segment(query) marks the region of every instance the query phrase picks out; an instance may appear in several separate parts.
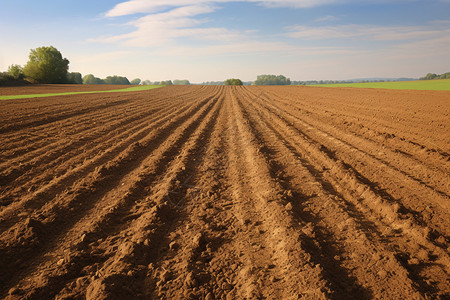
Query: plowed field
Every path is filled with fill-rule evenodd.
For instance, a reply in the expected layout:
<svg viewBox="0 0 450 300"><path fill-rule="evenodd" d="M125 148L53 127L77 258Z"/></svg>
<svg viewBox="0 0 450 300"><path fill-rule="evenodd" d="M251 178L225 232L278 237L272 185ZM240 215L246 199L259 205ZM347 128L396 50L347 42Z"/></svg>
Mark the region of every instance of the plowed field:
<svg viewBox="0 0 450 300"><path fill-rule="evenodd" d="M10 299L366 299L448 299L450 295L449 225L450 163L450 96L449 92L340 89L305 87L265 87L171 86L142 92L79 95L23 100L8 100L0 102L0 297Z"/></svg>
<svg viewBox="0 0 450 300"><path fill-rule="evenodd" d="M129 88L131 85L110 85L106 84L96 85L74 84L45 84L37 85L33 84L29 85L20 87L0 87L0 96L7 95L16 95L39 94L55 93L74 92L102 91L115 90Z"/></svg>

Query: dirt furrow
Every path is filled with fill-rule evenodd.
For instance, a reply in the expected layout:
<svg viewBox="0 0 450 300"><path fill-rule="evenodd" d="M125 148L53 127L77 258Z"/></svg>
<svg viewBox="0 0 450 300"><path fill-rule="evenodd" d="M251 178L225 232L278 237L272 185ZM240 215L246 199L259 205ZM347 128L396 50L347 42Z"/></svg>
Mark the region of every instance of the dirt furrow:
<svg viewBox="0 0 450 300"><path fill-rule="evenodd" d="M202 284L204 289L208 290L206 282L211 279L206 272L194 275L194 266L205 262L206 257L211 251L212 235L206 235L204 229L198 230L190 222L192 210L199 206L197 197L205 193L195 182L196 176L203 178L203 174L199 174L199 168L203 160L202 155L209 144L223 106L224 98L222 89L219 96L218 104L211 115L204 119L196 131L180 150L177 160L172 161L168 171L152 189L152 193L158 202L167 207L173 217L166 220L164 227L159 230L161 234L158 242L153 242L152 252L154 256L148 259L149 268L148 277L143 280L142 293L144 298L179 299L193 297L206 297L205 291L193 290L197 279L197 286ZM147 238L153 239L157 238L154 233Z"/></svg>
<svg viewBox="0 0 450 300"><path fill-rule="evenodd" d="M150 106L155 110L167 107L168 102L172 100L171 98L164 98L163 95L155 99L142 97L133 102L123 106L105 110L93 111L87 114L58 122L58 126L50 125L34 127L30 129L25 129L11 135L5 134L3 138L9 142L2 148L2 158L6 158L10 161L13 157L20 159L23 154L27 156L31 155L35 152L45 153L46 150L44 146L48 147L55 144L59 144L64 137L72 137L76 134L85 132L90 129L97 129L102 125L111 123L114 121L124 121L124 116L128 116L131 120L138 117L138 112L143 111L148 114ZM50 145L49 140L52 142Z"/></svg>
<svg viewBox="0 0 450 300"><path fill-rule="evenodd" d="M86 179L74 184L73 189L60 194L52 201L35 211L23 221L17 223L12 227L1 235L0 240L2 245L1 250L4 258L10 255L17 255L17 251L31 254L33 249L44 242L44 236L50 233L55 235L55 225L62 222L67 224L67 215L75 214L75 219L81 216L95 203L89 200L93 197L99 197L113 188L115 183L131 170L145 157L155 149L157 148L158 144L165 140L170 132L175 129L190 117L197 112L199 107L206 105L213 97L204 99L184 113L176 120L172 120L164 127L129 147L113 161L98 167ZM17 262L13 262L5 259L3 263L8 265L12 263L23 263L22 259ZM117 173L124 174L119 177L112 175ZM57 230L61 230L65 226L60 226ZM24 248L27 244L29 248Z"/></svg>
<svg viewBox="0 0 450 300"><path fill-rule="evenodd" d="M307 93L315 100L312 105L313 109L329 110L330 113L341 113L348 115L360 125L377 128L389 133L393 133L409 142L418 143L430 150L435 150L444 154L449 152L448 144L449 138L445 130L449 112L448 103L448 92L424 92L416 91L360 90L344 89L340 91L328 91L321 89L321 97L314 96L305 90L297 92L297 96Z"/></svg>
<svg viewBox="0 0 450 300"><path fill-rule="evenodd" d="M140 124L145 125L144 122L151 118L155 113L159 113L163 114L165 112L157 110L158 111L147 111L129 119L125 119L120 122L112 122L108 120L103 121L110 126L100 128L94 124L88 127L83 124L76 124L77 127L82 128L79 132L70 134L71 138L61 138L54 142L42 142L43 146L34 144L32 146L35 150L29 151L29 148L23 152L27 153L15 159L9 159L5 164L8 168L0 173L3 182L8 184L13 182L16 186L22 183L14 181L21 177L34 177L34 174L38 174L43 171L38 168L44 165L47 169L53 166L59 166L65 163L64 157L73 158L78 153L82 153L82 155L89 155L85 152L93 150L91 144L102 145L101 141L107 136L111 139L120 138L119 136L115 137L114 135L118 135L128 127ZM101 123L102 120L93 123ZM106 144L109 140L102 142ZM54 177L59 177L55 173ZM138 125L136 129L139 130Z"/></svg>
<svg viewBox="0 0 450 300"><path fill-rule="evenodd" d="M182 205L174 197L172 191L177 190L177 197L184 197L185 187L180 186L180 180L188 181L188 174L193 172L193 166L197 163L193 160L197 155L197 147L204 145L203 141L208 135L211 125L217 116L221 102L216 99L213 109L207 111L208 115L198 117L183 133L177 141L168 140L171 146L162 153L162 158L152 165L146 163L141 175L140 185L146 187L144 191L134 197L141 200L140 205L134 205L130 212L125 208L116 209L117 214L114 218L117 223L111 221L107 231L100 233L106 237L106 242L100 241L94 244L93 249L104 249L105 254L95 274L91 274L86 286L74 288L75 283L67 286L61 293L79 293L87 290L88 299L107 296L113 293L135 298L147 297L155 292L155 285L161 275L162 270L156 269L154 265L165 252L168 244L167 239L180 217L180 213L176 208L176 204ZM108 249L117 248L117 244L129 243L125 250L119 245L119 252L112 252ZM135 259L135 251L142 253L142 248L147 249L145 255ZM127 274L127 276L115 276L120 273ZM119 240L108 238L120 236ZM121 249L128 253L121 253ZM127 221L118 221L122 218ZM131 212L133 217L128 217Z"/></svg>
<svg viewBox="0 0 450 300"><path fill-rule="evenodd" d="M249 126L248 116L241 106L242 88L234 90L231 94L232 113L235 117L230 120L230 127L228 131L230 135L230 180L239 184L232 187L232 193L239 222L243 224L254 223L259 230L259 236L251 235L251 243L258 248L252 254L244 250L242 260L243 266L239 275L241 276L238 297L275 297L279 295L283 297L303 297L314 299L330 297L336 290L324 275L323 268L305 248L302 234L297 230L297 225L286 210L287 202L284 197L282 188L270 172L267 159L260 150L263 146L259 140L253 128ZM258 274L265 269L267 273L258 282Z"/></svg>
<svg viewBox="0 0 450 300"><path fill-rule="evenodd" d="M110 147L122 139L125 139L137 132L148 127L148 124L154 123L166 115L174 115L191 104L179 105L182 103L178 103L170 106L166 109L162 109L155 112L152 111L141 113L137 120L125 118L116 124L111 122L114 126L95 130L96 134L91 134L88 139L85 132L81 133L81 138L76 133L70 140L69 145L62 145L63 149L67 148L72 151L65 151L57 148L49 151L41 157L34 157L31 162L22 164L24 169L13 173L19 177L14 181L13 190L9 192L4 190L1 194L0 200L4 205L13 200L19 195L25 191L33 191L43 184L48 180L48 170L52 170L51 179L58 178L65 175L67 171L76 166L84 163L84 161L91 159L99 153L109 150ZM19 175L15 173L22 173L26 170L25 174ZM29 181L29 177L33 177L33 180ZM47 147L51 149L53 145ZM51 166L56 166L53 170ZM10 178L10 182L15 178Z"/></svg>
<svg viewBox="0 0 450 300"><path fill-rule="evenodd" d="M407 272L397 260L394 254L385 248L380 238L376 236L375 226L369 222L364 214L354 208L353 204L347 203L343 195L335 190L332 183L321 175L322 167L315 160L308 157L307 152L293 141L291 134L283 132L283 125L275 123L270 112L262 111L261 108L253 107L254 103L246 102L251 120L262 139L266 140L267 145L263 150L272 161L273 173L281 177L281 181L289 196L293 216L303 225L303 231L306 235L307 245L310 251L316 254L316 258L324 267L324 271L339 290L336 297L340 299L361 297L365 298L406 297L420 298L420 294L415 290L413 282L409 280ZM386 277L392 278L386 282ZM339 273L339 277L334 276Z"/></svg>
<svg viewBox="0 0 450 300"><path fill-rule="evenodd" d="M431 170L440 170L447 173L450 169L449 161L450 157L441 151L437 151L411 141L401 136L398 131L393 131L381 126L377 123L378 119L374 119L374 110L377 106L367 113L368 118L363 118L361 115L368 111L368 107L358 106L359 111L354 112L342 105L344 101L333 101L335 97L334 95L320 101L308 101L307 96L300 97L300 93L292 93L287 90L281 91L264 90L272 97L276 97L282 103L294 109L297 115L324 123L329 124L348 132L352 132L354 135L361 136L377 144L381 145L404 158L413 159ZM433 117L420 115L418 120L433 119ZM395 111L385 113L389 115L395 116ZM415 111L410 114L415 117L417 112ZM382 109L386 110L387 106L383 106ZM423 129L421 124L418 129ZM439 149L439 146L433 145Z"/></svg>
<svg viewBox="0 0 450 300"><path fill-rule="evenodd" d="M98 231L102 222L117 220L110 215L118 215L122 212L117 211L118 207L129 204L135 200L136 194L148 180L156 175L150 171L159 172L166 164L165 160L171 157L169 154L173 151L173 147L180 147L184 144L180 138L189 136L189 133L195 124L201 121L203 115L207 113L211 108L211 103L204 108L196 113L191 119L190 124L189 123L177 129L173 136L174 137L167 137L166 145L170 146L168 150L159 153L159 157L161 157L152 163L157 165L156 170L150 168L148 175L142 168L130 168L134 171L122 176L114 178L112 183L109 183L113 186L118 186L118 188L109 190L102 198L104 199L90 210L93 215L89 214L88 211L80 211L82 208L78 209L78 214L85 215L83 214L88 213L88 217L75 224L79 225L69 231L68 237L69 241L66 245L73 245L77 246L84 245L86 241L79 238L85 233L86 239L92 238L93 233L88 231L91 230ZM75 259L70 260L71 252L67 253L69 249L62 249L56 245L49 247L48 251L42 253L55 253L51 256L51 260L43 263L40 267L48 272L53 273L54 277L46 278L54 283L51 286L53 289L55 284L62 279L70 275L63 271L65 266L73 271L73 267L79 267L75 262L80 259L86 259L86 257L79 257L79 252L74 254ZM145 159L142 163L139 157L143 154L142 150L150 144L154 145L155 141L151 139L146 141L142 141L138 148L139 152L129 158L137 161L131 164L133 166L138 166L135 164L144 165L153 161L153 157L149 156L148 163ZM40 285L45 284L47 288L31 285L34 288L30 295L45 295L45 292L48 288L47 282L41 280ZM66 263L56 264L62 256L68 259ZM98 211L106 212L106 216L102 214L95 216ZM89 223L92 219L96 220L99 224L94 223L90 224ZM82 226L86 221L90 225L86 228ZM102 230L100 233L103 237L107 237ZM54 270L55 267L61 269L59 272ZM133 220L133 218L130 219L127 215L125 215L126 219ZM119 203L111 204L111 200ZM58 251L61 255L61 257L57 256ZM90 197L96 196L94 192ZM121 197L116 197L119 195L124 195ZM119 179L121 181L114 182ZM55 239L56 243L59 239ZM50 251L51 247L54 250ZM164 146L160 149L163 150ZM211 101L209 97L208 101ZM113 171L119 171L118 169Z"/></svg>
<svg viewBox="0 0 450 300"><path fill-rule="evenodd" d="M0 216L0 297L7 299L357 299L446 299L450 297L449 174L448 93L294 87L171 86L144 92L85 95L4 101L0 113Z"/></svg>
<svg viewBox="0 0 450 300"><path fill-rule="evenodd" d="M305 137L320 144L323 151L332 159L343 159L346 168L350 168L358 174L361 179L370 182L372 189L378 189L381 196L386 196L391 200L395 199L392 195L388 194L375 184L378 181L375 179L362 177L363 175L370 176L370 173L357 170L374 161L380 165L384 166L383 172L391 172L389 179L398 183L395 176L400 177L410 183L411 189L415 188L421 191L430 198L436 197L441 198L445 196L429 187L421 182L413 179L404 172L391 167L389 164L379 159L373 155L368 154L349 143L343 141L337 137L323 131L319 128L292 114L286 110L279 108L276 104L265 101L273 109L279 113L284 114L285 121L295 128L302 132ZM333 149L335 144L343 145L349 153L346 155L342 154L343 150ZM438 206L447 206L446 201L436 201ZM348 162L348 160L359 155L359 161L354 161ZM395 186L404 187L404 183ZM415 194L409 193L408 196ZM261 98L260 94L257 98Z"/></svg>
<svg viewBox="0 0 450 300"><path fill-rule="evenodd" d="M48 139L42 140L42 136L46 135L50 138L54 138L54 144L58 141L57 137L71 136L75 134L90 130L97 129L100 125L116 121L119 115L125 112L133 115L141 110L145 109L142 104L135 103L131 103L110 109L93 111L89 113L62 121L57 122L58 127L54 125L52 124L25 129L19 131L12 134L3 134L4 139L9 142L3 148L2 158L15 159L20 159L23 154L29 155L41 151L44 145L45 147ZM159 109L164 107L164 103L160 103ZM62 131L58 130L59 127L63 127ZM154 108L158 108L156 104ZM40 137L39 133L43 134Z"/></svg>
<svg viewBox="0 0 450 300"><path fill-rule="evenodd" d="M296 124L301 124L304 128L312 130L312 128L319 131L316 135L322 135L324 140L338 144L337 146L344 147L346 151L351 152L351 156L360 155L364 156L365 161L370 160L376 165L382 165L393 172L390 176L390 180L398 178L397 187L400 181L405 182L409 182L416 190L418 185L426 193L431 193L432 198L442 196L447 198L450 191L450 186L445 177L446 172L441 172L437 170L432 170L423 165L419 165L414 161L407 157L394 151L390 151L378 143L372 142L358 135L350 134L338 129L326 122L321 121L319 122L308 116L302 115L301 119L291 110L290 106L284 105L284 108L280 108L278 100L277 103L273 103L277 108L289 113L288 114L296 117ZM338 154L343 151L332 149ZM264 97L262 94L258 97ZM279 97L274 98L279 100ZM352 165L357 165L353 162Z"/></svg>
<svg viewBox="0 0 450 300"><path fill-rule="evenodd" d="M59 113L54 113L45 116L41 119L30 121L24 121L14 124L10 124L0 127L0 134L2 134L18 130L29 127L33 127L55 122L81 115L83 115L92 111L96 111L102 109L106 109L121 105L126 104L130 102L130 100L121 100L108 103L81 109L77 110L70 109L70 110Z"/></svg>
<svg viewBox="0 0 450 300"><path fill-rule="evenodd" d="M332 160L338 160L342 162L343 172L350 173L350 176L354 178L362 184L359 193L362 194L365 190L364 185L387 202L392 202L390 210L401 215L394 218L404 218L408 219L400 222L407 228L411 227L411 223L425 224L424 219L430 218L432 222L426 222L434 225L430 228L426 227L418 230L416 234L423 234L437 240L441 236L448 237L448 228L446 225L446 215L448 211L448 204L447 197L420 182L413 179L402 171L396 169L372 155L367 155L356 147L351 144L344 142L338 137L331 135L293 115L286 110L279 109L274 103L265 102L272 107L271 109L285 115L285 122L291 124L291 127L299 130L306 138L319 145L324 153ZM425 204L417 199L428 200ZM428 231L437 229L437 233ZM336 149L336 144L342 147ZM382 172L379 171L380 165Z"/></svg>
<svg viewBox="0 0 450 300"><path fill-rule="evenodd" d="M429 186L443 194L450 194L450 185L442 180L450 170L449 160L440 156L430 160L430 154L422 155L427 152L421 148L418 157L412 154L399 149L399 143L391 145L385 141L390 140L394 137L373 139L373 133L367 133L372 130L366 125L363 130L355 131L348 130L348 127L342 127L331 121L329 116L319 118L317 115L311 116L312 113L306 114L300 110L296 110L294 114L303 120L336 136L341 136L343 143L351 143L354 147L358 147L360 151L377 159L404 174L414 180ZM282 106L286 109L292 112L292 106L284 100ZM346 117L346 122L351 122ZM318 109L313 113L321 110Z"/></svg>
<svg viewBox="0 0 450 300"><path fill-rule="evenodd" d="M170 123L177 122L188 117L188 113L193 113L202 103L194 103L186 107L181 107L180 110L176 111L164 116L143 128L135 132L131 131L131 135L125 138L117 144L93 157L83 161L71 169L61 177L54 179L40 187L26 196L19 201L12 203L1 212L0 217L2 220L0 227L4 230L20 219L26 218L28 214L47 202L48 200L57 197L61 194L72 194L77 190L77 186L83 186L86 178L90 173L95 183L95 176L100 176L102 175L95 175L96 168L105 164L120 156L122 152L128 152L127 147L136 142L151 135L155 135L159 132L164 132L165 128L172 128L176 125ZM18 215L17 211L21 211L24 215Z"/></svg>
<svg viewBox="0 0 450 300"><path fill-rule="evenodd" d="M301 131L294 127L292 122L284 120L271 109L265 108L266 113L273 122L279 118L277 123L279 128L287 128L287 132L282 137L298 147L297 154L306 153L309 160L317 165L316 170L332 185L334 190L341 194L343 198L354 206L369 220L379 227L378 232L383 234L380 239L389 238L395 246L396 260L404 266L417 281L421 282L421 289L425 291L435 291L437 279L442 276L447 277L448 271L446 267L440 267L448 265L448 255L440 246L448 247L439 243L432 244L427 238L429 234L429 229L420 226L409 219L404 219L398 214L399 208L388 202L380 196L368 186L365 181L361 182L356 174L351 173L345 164L328 155L328 151L324 151L323 146L311 140ZM448 289L445 284L438 288L442 290ZM384 221L380 223L379 218Z"/></svg>

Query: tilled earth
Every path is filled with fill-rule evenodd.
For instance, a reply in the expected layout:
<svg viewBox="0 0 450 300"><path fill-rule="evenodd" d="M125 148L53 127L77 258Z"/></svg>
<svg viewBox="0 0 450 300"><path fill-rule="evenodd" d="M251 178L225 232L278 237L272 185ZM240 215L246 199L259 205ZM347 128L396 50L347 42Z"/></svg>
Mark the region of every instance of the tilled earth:
<svg viewBox="0 0 450 300"><path fill-rule="evenodd" d="M0 103L0 297L8 299L412 299L448 299L450 295L449 225L450 163L450 96L449 92L375 90L302 87L171 86L142 92L79 95L5 101ZM26 93L15 87L17 94Z"/></svg>
<svg viewBox="0 0 450 300"><path fill-rule="evenodd" d="M0 87L0 96L13 95L21 95L44 94L53 93L76 92L103 91L129 88L134 86L126 85L112 85L106 84L96 85L74 84L31 84L26 86L18 87Z"/></svg>

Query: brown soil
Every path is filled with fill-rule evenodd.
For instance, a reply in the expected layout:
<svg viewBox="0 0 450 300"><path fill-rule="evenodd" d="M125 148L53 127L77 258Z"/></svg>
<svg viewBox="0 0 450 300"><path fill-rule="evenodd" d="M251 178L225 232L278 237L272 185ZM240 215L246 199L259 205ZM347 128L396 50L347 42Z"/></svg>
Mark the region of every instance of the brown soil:
<svg viewBox="0 0 450 300"><path fill-rule="evenodd" d="M0 86L0 96L5 95L23 95L55 93L74 92L96 91L100 91L122 89L132 87L132 85L92 85L70 84L31 84L33 85L19 86L14 87L10 86Z"/></svg>
<svg viewBox="0 0 450 300"><path fill-rule="evenodd" d="M0 121L0 298L12 299L448 299L450 295L449 225L450 163L449 93L295 87L260 87L172 86L143 92L82 95L1 102Z"/></svg>

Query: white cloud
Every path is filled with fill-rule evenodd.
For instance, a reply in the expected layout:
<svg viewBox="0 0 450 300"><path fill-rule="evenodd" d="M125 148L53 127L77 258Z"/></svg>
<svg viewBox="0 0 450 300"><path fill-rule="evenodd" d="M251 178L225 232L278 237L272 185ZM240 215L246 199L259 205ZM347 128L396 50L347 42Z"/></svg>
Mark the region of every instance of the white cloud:
<svg viewBox="0 0 450 300"><path fill-rule="evenodd" d="M218 5L228 2L238 2L238 0L133 0L118 4L104 15L108 17L113 17L137 14L134 20L126 24L135 28L128 33L114 36L98 38L92 41L117 44L119 49L132 49L139 51L139 55L119 52L106 55L104 59L115 60L115 56L126 55L128 64L124 64L123 68L129 68L131 73L140 68L144 61L153 67L142 71L145 75L138 75L144 78L153 72L157 77L149 79L158 80L165 78L189 77L185 74L196 74L201 78L213 79L198 74L215 74L220 77L239 70L238 76L249 79L260 70L292 70L292 74L302 74L297 71L311 66L308 75L314 77L311 69L318 74L329 74L329 78L342 79L361 76L366 72L367 76L389 74L387 70L412 71L422 69L428 69L430 65L440 65L436 61L445 57L450 42L448 20L438 20L422 26L389 26L350 24L330 26L338 21L342 24L342 19L331 15L326 15L313 21L307 26L291 26L285 28L285 34L272 35L248 29L232 30L223 26L213 26L207 16L221 8ZM270 7L281 7L302 8L328 4L353 3L391 3L399 1L405 2L418 0L245 0L239 1ZM120 60L111 65L117 66ZM294 75L294 79L302 79ZM140 46L141 50L133 49Z"/></svg>
<svg viewBox="0 0 450 300"><path fill-rule="evenodd" d="M232 39L240 34L221 28L199 28L198 26L206 22L206 20L197 19L192 17L212 12L216 9L207 5L191 5L189 6L184 6L173 9L166 12L149 14L127 24L137 28L133 32L116 36L99 38L90 41L109 42L121 42L129 46L145 47L150 46L155 46L162 47L172 43L175 40L181 38L200 38L208 40L216 40L219 36L226 40Z"/></svg>
<svg viewBox="0 0 450 300"><path fill-rule="evenodd" d="M236 2L247 2L259 4L271 7L287 7L302 8L318 6L326 4L349 2L345 0L195 0L197 1L189 0L173 0L169 3L165 0L132 0L117 4L117 5L106 13L106 17L112 17L128 15L139 13L154 13L166 9L183 6L202 5L209 5L217 3ZM368 0L361 0L366 1Z"/></svg>
<svg viewBox="0 0 450 300"><path fill-rule="evenodd" d="M244 2L253 3L269 7L307 8L335 4L355 3L359 4L368 3L377 3L414 2L419 0L173 0L169 1L165 0L130 0L118 4L106 13L106 17L114 17L142 13L153 13L176 7L196 5L212 5L217 3ZM449 2L450 0L436 0L443 2Z"/></svg>
<svg viewBox="0 0 450 300"><path fill-rule="evenodd" d="M137 28L132 32L116 36L98 38L90 41L113 43L120 43L126 46L151 48L152 53L164 56L205 56L251 54L275 53L286 55L327 55L352 54L355 50L339 47L301 47L278 41L268 41L261 38L256 31L248 30L231 30L221 27L201 27L209 21L198 17L204 14L214 12L218 7L205 4L197 4L178 7L162 12L149 14L127 24ZM286 3L294 1L265 1L269 3ZM154 1L152 9L159 5L163 6L162 2ZM188 1L181 0L176 3L187 3Z"/></svg>
<svg viewBox="0 0 450 300"><path fill-rule="evenodd" d="M435 58L448 56L448 49L450 49L450 29L441 31L440 36L433 37L429 39L422 40L409 42L400 44L394 47L391 55L395 57L408 58L424 58L432 56L437 57ZM447 61L442 61L442 65L447 65L449 68L449 63L447 59Z"/></svg>

